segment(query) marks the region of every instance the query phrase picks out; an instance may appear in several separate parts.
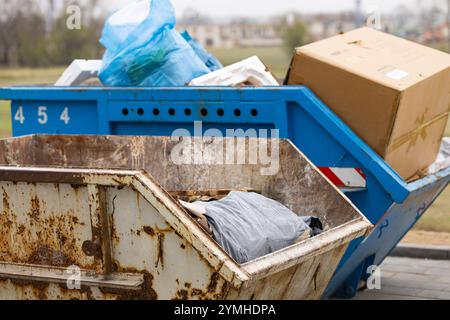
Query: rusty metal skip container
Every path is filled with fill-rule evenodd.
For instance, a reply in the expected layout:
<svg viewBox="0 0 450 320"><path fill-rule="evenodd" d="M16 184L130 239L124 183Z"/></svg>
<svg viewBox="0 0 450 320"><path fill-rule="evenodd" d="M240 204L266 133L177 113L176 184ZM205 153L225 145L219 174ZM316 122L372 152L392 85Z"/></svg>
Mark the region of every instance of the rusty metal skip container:
<svg viewBox="0 0 450 320"><path fill-rule="evenodd" d="M191 163L185 152L178 153L182 138L149 137L73 136L52 136L42 135L0 140L0 269L0 299L280 299L320 299L351 240L367 234L372 226L348 200L316 168L290 141L265 139L192 139L192 146L201 152L202 163ZM242 265L237 264L179 204L174 195L179 191L237 190L248 187L280 202L299 214L318 216L327 228L322 234ZM258 161L248 164L225 164L224 147L235 146L236 152L243 152L250 158L265 147L270 155L279 153L273 173L267 174L268 164ZM174 154L182 157L182 165L173 159Z"/></svg>

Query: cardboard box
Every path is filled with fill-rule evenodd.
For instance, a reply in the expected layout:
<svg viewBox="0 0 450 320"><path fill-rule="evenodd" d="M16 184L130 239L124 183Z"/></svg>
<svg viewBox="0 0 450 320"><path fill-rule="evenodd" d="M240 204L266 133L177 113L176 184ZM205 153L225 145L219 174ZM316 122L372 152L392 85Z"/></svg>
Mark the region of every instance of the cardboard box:
<svg viewBox="0 0 450 320"><path fill-rule="evenodd" d="M288 84L306 85L384 159L405 179L410 179L432 164L437 156L448 119L450 107L450 55L370 28L362 28L296 49L286 81Z"/></svg>

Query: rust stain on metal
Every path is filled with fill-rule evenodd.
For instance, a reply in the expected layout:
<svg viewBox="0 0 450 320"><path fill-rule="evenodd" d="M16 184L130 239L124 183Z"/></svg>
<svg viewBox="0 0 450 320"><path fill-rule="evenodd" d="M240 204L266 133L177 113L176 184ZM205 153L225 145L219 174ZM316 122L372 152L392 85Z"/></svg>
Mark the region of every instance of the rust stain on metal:
<svg viewBox="0 0 450 320"><path fill-rule="evenodd" d="M20 297L27 300L31 299L46 300L52 299L65 300L77 300L82 299L91 300L95 299L89 286L82 285L80 289L72 290L68 289L65 284L53 284L43 281L19 279L0 279L0 283L6 284L9 282L15 286L17 293L21 292ZM55 289L57 288L59 292L55 292L50 296L51 286ZM106 295L104 298L115 298L114 296Z"/></svg>
<svg viewBox="0 0 450 320"><path fill-rule="evenodd" d="M29 256L27 263L31 264L40 265L47 265L61 267L67 267L74 264L76 262L73 258L66 256L63 252L54 250L47 246L40 246Z"/></svg>
<svg viewBox="0 0 450 320"><path fill-rule="evenodd" d="M191 290L192 297L193 296L195 297L196 296L200 297L204 295L204 292L202 290L195 288Z"/></svg>
<svg viewBox="0 0 450 320"><path fill-rule="evenodd" d="M20 235L21 235L25 232L25 228L26 229L24 225L20 225L17 230L17 234Z"/></svg>
<svg viewBox="0 0 450 320"><path fill-rule="evenodd" d="M82 186L83 185L75 184L71 184L72 189L76 192L80 191L79 190Z"/></svg>
<svg viewBox="0 0 450 320"><path fill-rule="evenodd" d="M84 226L86 224L83 222L80 223L79 218L77 216L73 215L72 217L72 221L75 225L76 224Z"/></svg>
<svg viewBox="0 0 450 320"><path fill-rule="evenodd" d="M158 300L158 295L153 288L153 275L146 271L140 271L129 269L125 272L135 273L139 273L143 275L143 285L141 290L132 290L116 289L100 287L100 291L104 294L111 294L115 295L117 300Z"/></svg>
<svg viewBox="0 0 450 320"><path fill-rule="evenodd" d="M157 244L157 260L155 265L156 269L159 265L159 263L161 263L161 267L164 268L164 248L163 250L164 244L165 234L160 232L158 233Z"/></svg>
<svg viewBox="0 0 450 320"><path fill-rule="evenodd" d="M102 257L102 253L101 246L97 243L94 242L90 240L87 240L83 242L82 247L83 252L88 256L93 257L100 258Z"/></svg>
<svg viewBox="0 0 450 320"><path fill-rule="evenodd" d="M119 185L118 188L120 188L126 186L126 183L122 180L118 178L112 178L112 182L113 181Z"/></svg>
<svg viewBox="0 0 450 320"><path fill-rule="evenodd" d="M5 213L9 213L10 211L9 196L3 188L3 208L5 212Z"/></svg>
<svg viewBox="0 0 450 320"><path fill-rule="evenodd" d="M158 228L156 227L144 226L142 229L144 232L152 237L157 237L157 259L155 263L155 265L156 269L161 263L161 267L164 268L164 245L165 235L166 233L175 232L173 231L175 230L170 227L163 229Z"/></svg>
<svg viewBox="0 0 450 320"><path fill-rule="evenodd" d="M66 285L60 283L59 288L59 289L63 295L64 296L73 296L75 292L79 297L78 299L93 300L95 300L95 299L92 292L91 287L83 285L78 289L72 290L68 289ZM77 299L78 298L71 298L73 299Z"/></svg>
<svg viewBox="0 0 450 320"><path fill-rule="evenodd" d="M74 172L69 172L59 169L53 168L46 171L35 170L34 168L29 168L29 170L22 170L12 167L7 170L0 170L0 180L4 181L23 182L28 183L31 185L36 185L35 182L38 181L42 183L63 183L72 184L85 185L82 175Z"/></svg>
<svg viewBox="0 0 450 320"><path fill-rule="evenodd" d="M175 296L174 300L188 300L189 296L189 292L188 291L184 289L179 289L181 290L178 290Z"/></svg>
<svg viewBox="0 0 450 320"><path fill-rule="evenodd" d="M102 257L102 253L101 244L103 240L103 234L101 228L94 226L91 225L92 234L92 238L93 239L84 241L82 245L82 251L88 256L92 256L96 258L97 259L101 259Z"/></svg>
<svg viewBox="0 0 450 320"><path fill-rule="evenodd" d="M157 234L156 233L154 229L152 227L148 226L144 226L143 229L144 232L153 237Z"/></svg>
<svg viewBox="0 0 450 320"><path fill-rule="evenodd" d="M219 279L220 279L220 274L217 272L215 272L211 275L209 284L207 288L207 291L213 293L211 292L215 292L217 288Z"/></svg>
<svg viewBox="0 0 450 320"><path fill-rule="evenodd" d="M102 263L103 269L102 271L105 276L112 272L112 256L111 249L112 251L111 238L110 219L107 213L106 192L106 188L97 186L93 187L91 186L88 190L90 199L89 200L91 219L92 237L92 241L87 241L83 244L85 251L95 257L96 260Z"/></svg>
<svg viewBox="0 0 450 320"><path fill-rule="evenodd" d="M32 197L30 203L31 205L29 215L31 218L36 220L39 219L40 211L40 203L39 199L36 195Z"/></svg>
<svg viewBox="0 0 450 320"><path fill-rule="evenodd" d="M220 299L224 297L225 297L224 291L225 291L229 288L226 286L224 286L222 292L220 293L211 292L197 288L191 288L190 284L185 283L185 288L183 288L178 290L173 298L175 300L188 300L197 299L201 300L216 299Z"/></svg>
<svg viewBox="0 0 450 320"><path fill-rule="evenodd" d="M321 267L321 265L319 264L313 276L314 290L315 291L317 291L317 278L319 274Z"/></svg>
<svg viewBox="0 0 450 320"><path fill-rule="evenodd" d="M115 195L112 200L112 210L110 215L109 216L109 224L111 240L115 242L115 243L119 243L120 242L120 238L118 235L114 221L116 210L116 205L115 203L118 196L116 195Z"/></svg>
<svg viewBox="0 0 450 320"><path fill-rule="evenodd" d="M14 207L10 206L10 195L16 190L11 183L7 182L2 186L3 192L2 202L3 206L2 214L0 214L0 238L1 260L5 262L22 263L28 263L41 265L68 266L72 264L76 264L83 268L89 269L94 266L95 262L84 258L81 244L82 240L77 237L75 228L84 224L77 215L78 207L66 209L65 213L60 215L59 212L50 212L44 200L35 193L35 186L27 186L23 188L32 195L27 202L15 202ZM60 191L60 195L55 195L55 198L66 196L62 188L56 188L52 184L50 190Z"/></svg>
<svg viewBox="0 0 450 320"><path fill-rule="evenodd" d="M52 284L44 281L13 279L0 279L0 284L6 284L10 283L14 285L16 294L21 297L27 299L35 299L42 300L55 299L64 300L73 299L77 300L81 299L86 300L104 299L127 300L157 300L158 296L154 289L152 288L153 276L149 273L142 270L143 278L144 281L142 287L138 290L121 289L115 288L98 287L100 294L94 295L90 286L82 285L80 289L76 289L72 290L67 288L66 284L60 283L59 284L55 283Z"/></svg>
<svg viewBox="0 0 450 320"><path fill-rule="evenodd" d="M217 298L215 299L222 297L222 295L214 294L209 294L203 290L196 288L184 288L179 290L178 289L173 298L175 300L193 300L191 299L207 300L213 298Z"/></svg>
<svg viewBox="0 0 450 320"><path fill-rule="evenodd" d="M10 281L17 287L21 287L25 289L26 287L30 287L32 290L33 294L37 299L42 300L47 300L48 298L47 292L49 285L49 283L42 282L38 281L34 281L22 279L11 279ZM6 281L8 280L4 280L2 281Z"/></svg>

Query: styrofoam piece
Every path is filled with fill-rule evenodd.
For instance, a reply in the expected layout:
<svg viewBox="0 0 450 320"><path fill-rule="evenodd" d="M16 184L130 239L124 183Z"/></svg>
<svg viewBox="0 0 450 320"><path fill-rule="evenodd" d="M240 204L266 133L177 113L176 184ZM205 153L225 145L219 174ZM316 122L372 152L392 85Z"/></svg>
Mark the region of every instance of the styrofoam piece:
<svg viewBox="0 0 450 320"><path fill-rule="evenodd" d="M102 66L102 60L85 60L77 59L72 62L55 84L55 86L71 86L78 85L87 80L93 78L97 77L100 70Z"/></svg>
<svg viewBox="0 0 450 320"><path fill-rule="evenodd" d="M264 64L256 55L252 57L244 60L221 69L210 73L195 79L190 82L189 86L212 86L216 85L221 86L237 86L247 84L258 86L279 86L278 82L273 75L269 72Z"/></svg>

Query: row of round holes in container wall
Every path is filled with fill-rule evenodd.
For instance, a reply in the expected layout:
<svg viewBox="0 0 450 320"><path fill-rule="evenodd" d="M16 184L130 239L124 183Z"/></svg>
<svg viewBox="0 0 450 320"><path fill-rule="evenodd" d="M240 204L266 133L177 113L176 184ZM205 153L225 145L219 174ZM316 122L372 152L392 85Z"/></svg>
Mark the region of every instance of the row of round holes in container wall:
<svg viewBox="0 0 450 320"><path fill-rule="evenodd" d="M232 112L236 117L240 117L242 113L240 109L236 109ZM176 115L176 110L172 108L168 109L168 113L171 117ZM200 115L204 117L208 115L208 110L206 109L201 109L200 111ZM250 114L254 117L258 116L258 110L253 108L250 112ZM225 111L222 109L218 109L217 111L217 115L221 117L225 115ZM188 108L184 110L184 115L189 116L192 114L192 110ZM139 108L138 110L137 108L137 114L141 116L143 116L145 112L143 108ZM122 109L122 113L125 117L126 116L130 113L128 108L124 108ZM160 115L160 111L158 108L154 108L156 109L153 109L153 114L154 116L158 116Z"/></svg>

